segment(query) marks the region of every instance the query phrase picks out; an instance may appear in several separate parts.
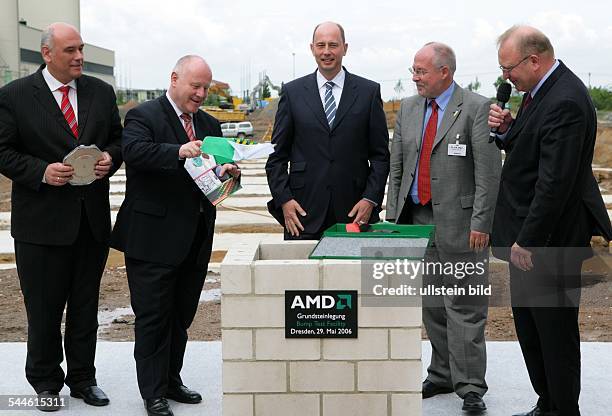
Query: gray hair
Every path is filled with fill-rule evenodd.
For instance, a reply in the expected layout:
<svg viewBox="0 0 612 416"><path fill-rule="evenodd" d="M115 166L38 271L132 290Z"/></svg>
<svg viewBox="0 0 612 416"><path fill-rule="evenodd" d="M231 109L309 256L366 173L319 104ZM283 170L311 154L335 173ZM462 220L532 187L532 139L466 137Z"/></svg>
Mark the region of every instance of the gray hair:
<svg viewBox="0 0 612 416"><path fill-rule="evenodd" d="M179 58L174 67L173 70L176 74L181 74L184 70L187 64L188 64L195 60L199 60L205 63L207 62L201 57L201 56L193 54L189 54Z"/></svg>
<svg viewBox="0 0 612 416"><path fill-rule="evenodd" d="M42 50L42 47L46 46L50 49L54 48L53 47L53 42L54 28L53 26L49 26L44 30L42 31L41 36L41 43L40 45Z"/></svg>
<svg viewBox="0 0 612 416"><path fill-rule="evenodd" d="M554 57L554 49L548 37L539 30L533 27L524 25L514 25L497 38L497 44L498 48L507 41L512 38L516 39L516 44L521 54L525 56L532 55L549 54Z"/></svg>
<svg viewBox="0 0 612 416"><path fill-rule="evenodd" d="M429 42L424 45L424 47L429 46L433 47L434 53L433 62L435 67L441 67L445 66L448 67L451 74L454 74L456 70L456 57L454 52L452 48L444 43L436 42Z"/></svg>

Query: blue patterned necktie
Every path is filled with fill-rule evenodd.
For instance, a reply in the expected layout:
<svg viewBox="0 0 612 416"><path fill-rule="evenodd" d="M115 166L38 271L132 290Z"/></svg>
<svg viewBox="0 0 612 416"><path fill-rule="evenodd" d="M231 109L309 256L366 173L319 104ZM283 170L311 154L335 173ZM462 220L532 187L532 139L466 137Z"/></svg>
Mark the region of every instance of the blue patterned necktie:
<svg viewBox="0 0 612 416"><path fill-rule="evenodd" d="M324 109L327 120L330 127L331 128L333 124L335 118L336 112L336 103L332 91L334 84L331 80L325 83L326 88L325 95L325 100Z"/></svg>

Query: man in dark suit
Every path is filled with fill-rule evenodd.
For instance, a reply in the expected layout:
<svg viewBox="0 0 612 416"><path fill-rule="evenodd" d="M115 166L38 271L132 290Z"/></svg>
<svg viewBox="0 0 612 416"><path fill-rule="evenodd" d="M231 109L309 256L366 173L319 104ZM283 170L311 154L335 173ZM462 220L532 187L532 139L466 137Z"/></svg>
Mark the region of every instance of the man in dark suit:
<svg viewBox="0 0 612 416"><path fill-rule="evenodd" d="M499 135L497 142L506 152L495 213L492 237L495 255L510 261L511 292L516 331L533 387L539 397L537 406L524 416L550 415L579 416L580 370L580 339L578 321L581 267L583 260L591 255L590 241L594 231L609 240L612 236L610 221L591 168L597 123L594 107L584 84L560 61L555 59L553 48L548 38L537 29L527 26L514 26L501 35L498 41L498 59L505 79L509 79L519 91L525 91L523 102L515 121L508 112L492 104L489 116L489 126L498 128Z"/></svg>
<svg viewBox="0 0 612 416"><path fill-rule="evenodd" d="M216 210L184 169L185 159L200 155L201 140L206 136L222 136L219 122L198 108L206 98L212 79L212 71L200 56L188 55L178 61L171 75L171 83L167 94L155 100L146 102L128 112L123 133L122 148L126 166L127 182L126 197L119 211L112 238L112 247L124 252L132 305L135 315L135 356L139 388L149 415L173 415L166 398L185 403L199 403L202 399L200 394L184 386L180 376L188 336L187 331L194 318L207 271L212 248ZM240 172L234 164L226 164L221 168L220 176L227 172L237 177Z"/></svg>
<svg viewBox="0 0 612 416"><path fill-rule="evenodd" d="M0 90L0 172L12 180L11 233L14 239L17 268L28 317L28 332L26 377L37 393L43 396L57 396L65 383L71 390L71 396L82 398L89 404L99 406L108 404L109 400L96 385L94 361L97 332L97 312L100 281L108 253L108 241L111 230L108 177L121 166L120 139L122 130L113 87L97 79L83 74L83 41L75 27L56 22L42 33L41 50L45 62L36 73L8 84ZM94 144L102 151L104 156L95 166L96 180L89 185L75 186L68 183L74 172L73 168L62 163L64 157L77 146ZM67 374L61 369L62 351L61 320L66 306L66 320L64 342L67 365Z"/></svg>
<svg viewBox="0 0 612 416"><path fill-rule="evenodd" d="M342 59L347 50L343 28L335 23L327 22L319 25L314 30L311 50L319 68L314 73L287 83L282 90L272 136L275 152L269 156L266 166L267 177L273 200L268 203L269 210L285 228L285 239L318 239L326 228L336 223L365 223L378 221L389 169L388 132L378 84L349 73L342 66Z"/></svg>

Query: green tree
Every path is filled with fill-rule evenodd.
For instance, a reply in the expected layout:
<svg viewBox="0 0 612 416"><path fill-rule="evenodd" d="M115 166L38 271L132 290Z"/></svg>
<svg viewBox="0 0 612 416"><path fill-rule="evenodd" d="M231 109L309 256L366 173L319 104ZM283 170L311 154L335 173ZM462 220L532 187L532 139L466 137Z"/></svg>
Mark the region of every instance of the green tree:
<svg viewBox="0 0 612 416"><path fill-rule="evenodd" d="M270 98L271 96L270 88L269 88L268 84L264 84L262 91L262 99Z"/></svg>
<svg viewBox="0 0 612 416"><path fill-rule="evenodd" d="M589 89L589 93L597 110L600 111L612 111L612 90L604 87L593 87Z"/></svg>
<svg viewBox="0 0 612 416"><path fill-rule="evenodd" d="M474 82L470 82L467 86L467 88L469 91L476 92L480 89L481 85L481 84L478 79L478 77L476 77Z"/></svg>
<svg viewBox="0 0 612 416"><path fill-rule="evenodd" d="M209 106L217 106L220 104L220 100L219 95L215 94L209 94L207 98L203 103L202 105Z"/></svg>

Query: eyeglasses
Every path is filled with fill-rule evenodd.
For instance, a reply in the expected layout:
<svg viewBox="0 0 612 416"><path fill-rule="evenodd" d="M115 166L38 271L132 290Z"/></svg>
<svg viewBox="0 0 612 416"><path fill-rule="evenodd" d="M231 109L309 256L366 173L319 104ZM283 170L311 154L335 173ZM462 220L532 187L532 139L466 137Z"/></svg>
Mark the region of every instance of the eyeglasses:
<svg viewBox="0 0 612 416"><path fill-rule="evenodd" d="M505 67L501 65L499 67L502 71L504 73L510 73L510 72L521 64L531 56L532 55L528 55L521 59L517 64L509 66L510 67Z"/></svg>
<svg viewBox="0 0 612 416"><path fill-rule="evenodd" d="M414 67L410 67L412 68L409 68L409 72L413 75L418 77L422 77L428 74L431 71L429 71L422 69L415 69ZM444 67L445 66L441 66L435 69L440 69Z"/></svg>

